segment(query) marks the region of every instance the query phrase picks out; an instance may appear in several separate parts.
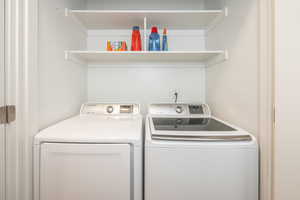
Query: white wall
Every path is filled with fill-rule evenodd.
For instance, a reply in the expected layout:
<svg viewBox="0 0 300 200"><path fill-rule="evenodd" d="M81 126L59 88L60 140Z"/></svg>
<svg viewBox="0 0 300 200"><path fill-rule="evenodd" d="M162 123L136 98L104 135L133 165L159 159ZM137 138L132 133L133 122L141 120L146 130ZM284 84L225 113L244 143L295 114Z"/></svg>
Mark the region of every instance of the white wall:
<svg viewBox="0 0 300 200"><path fill-rule="evenodd" d="M299 86L300 84L300 66L299 62L300 42L299 38L300 32L299 20L300 16L300 2L292 0L282 1L276 0L275 17L275 85L276 121L274 139L274 200L300 200L300 172L300 132L299 128L300 98Z"/></svg>
<svg viewBox="0 0 300 200"><path fill-rule="evenodd" d="M208 49L216 49L220 48L229 50L229 60L225 62L206 69L206 96L207 102L211 107L214 115L231 122L249 131L254 134L257 134L258 128L258 111L259 107L258 102L258 76L258 27L258 4L257 0L250 0L246 1L236 0L227 0L225 3L229 10L229 16L220 24L214 29L208 33L207 45Z"/></svg>
<svg viewBox="0 0 300 200"><path fill-rule="evenodd" d="M168 47L170 51L175 50L179 51L190 50L206 50L206 44L205 40L206 40L205 32L202 30L168 30ZM107 40L114 41L126 41L128 47L130 50L131 43L131 39L132 29L126 30L89 30L87 38L87 49L90 50L106 51L106 44ZM163 33L163 28L160 28L159 24L159 33L161 37ZM143 40L143 30L141 26L140 31L142 39ZM147 30L147 34L150 34L151 30ZM144 46L143 41L142 45ZM148 37L147 40L148 43Z"/></svg>
<svg viewBox="0 0 300 200"><path fill-rule="evenodd" d="M86 101L86 66L79 65L64 59L64 51L70 49L84 49L86 46L86 35L72 19L64 16L64 8L71 8L76 9L84 8L86 4L84 0L40 0L39 3L39 82L39 128L44 128L58 121L78 113L79 112L80 104Z"/></svg>
<svg viewBox="0 0 300 200"><path fill-rule="evenodd" d="M143 104L142 110L145 114L147 104L158 102L164 102L169 103L173 102L171 90L177 89L179 93L179 102L204 102L204 84L203 69L195 68L153 68L149 67L141 68L129 67L127 68L89 68L88 77L88 97L89 101L112 102L135 102Z"/></svg>
<svg viewBox="0 0 300 200"><path fill-rule="evenodd" d="M205 0L204 3L204 8L207 9L213 9L211 10L218 9L223 9L226 4L227 4L226 1L228 0Z"/></svg>

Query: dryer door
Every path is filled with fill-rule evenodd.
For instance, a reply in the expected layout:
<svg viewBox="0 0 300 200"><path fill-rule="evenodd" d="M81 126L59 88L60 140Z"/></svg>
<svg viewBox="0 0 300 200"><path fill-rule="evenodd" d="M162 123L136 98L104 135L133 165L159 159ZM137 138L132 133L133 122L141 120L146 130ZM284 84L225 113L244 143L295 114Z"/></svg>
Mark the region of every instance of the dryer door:
<svg viewBox="0 0 300 200"><path fill-rule="evenodd" d="M111 200L130 200L130 190L131 192L130 180L131 176L130 171L130 144L73 144L45 143L41 145L40 180L40 200L98 200L102 199Z"/></svg>

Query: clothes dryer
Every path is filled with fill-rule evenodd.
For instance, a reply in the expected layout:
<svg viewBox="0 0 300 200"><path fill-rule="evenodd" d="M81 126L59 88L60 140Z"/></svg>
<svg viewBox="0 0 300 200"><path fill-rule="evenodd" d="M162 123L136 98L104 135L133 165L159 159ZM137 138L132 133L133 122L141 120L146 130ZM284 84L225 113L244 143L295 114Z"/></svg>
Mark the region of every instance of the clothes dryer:
<svg viewBox="0 0 300 200"><path fill-rule="evenodd" d="M139 105L135 104L111 104L89 103L83 105L79 115L63 121L43 130L35 136L34 145L35 157L34 155L35 166L34 170L35 200L64 200L68 199L77 200L97 200L101 199L114 200L142 200L142 169L143 161L142 157L143 147L143 131Z"/></svg>

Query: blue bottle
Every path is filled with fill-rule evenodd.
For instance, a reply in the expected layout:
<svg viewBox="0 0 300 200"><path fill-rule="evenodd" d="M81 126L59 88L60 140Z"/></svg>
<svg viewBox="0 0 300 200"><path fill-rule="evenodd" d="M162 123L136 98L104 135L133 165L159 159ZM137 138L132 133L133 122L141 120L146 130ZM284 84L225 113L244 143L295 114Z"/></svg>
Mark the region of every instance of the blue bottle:
<svg viewBox="0 0 300 200"><path fill-rule="evenodd" d="M162 51L168 51L168 47L167 34L167 30L168 29L164 28L162 42Z"/></svg>
<svg viewBox="0 0 300 200"><path fill-rule="evenodd" d="M160 51L161 47L160 49L160 37L158 33L158 28L156 27L152 27L150 36L149 37L149 43L148 50L151 51Z"/></svg>

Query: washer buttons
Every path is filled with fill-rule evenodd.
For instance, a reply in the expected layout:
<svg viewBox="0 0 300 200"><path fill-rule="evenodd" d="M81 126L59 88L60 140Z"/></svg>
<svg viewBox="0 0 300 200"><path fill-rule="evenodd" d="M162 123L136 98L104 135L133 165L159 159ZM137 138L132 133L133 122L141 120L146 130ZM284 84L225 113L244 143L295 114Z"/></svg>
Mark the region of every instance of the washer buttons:
<svg viewBox="0 0 300 200"><path fill-rule="evenodd" d="M183 108L181 106L177 106L176 108L176 112L179 113L179 114L183 112Z"/></svg>

